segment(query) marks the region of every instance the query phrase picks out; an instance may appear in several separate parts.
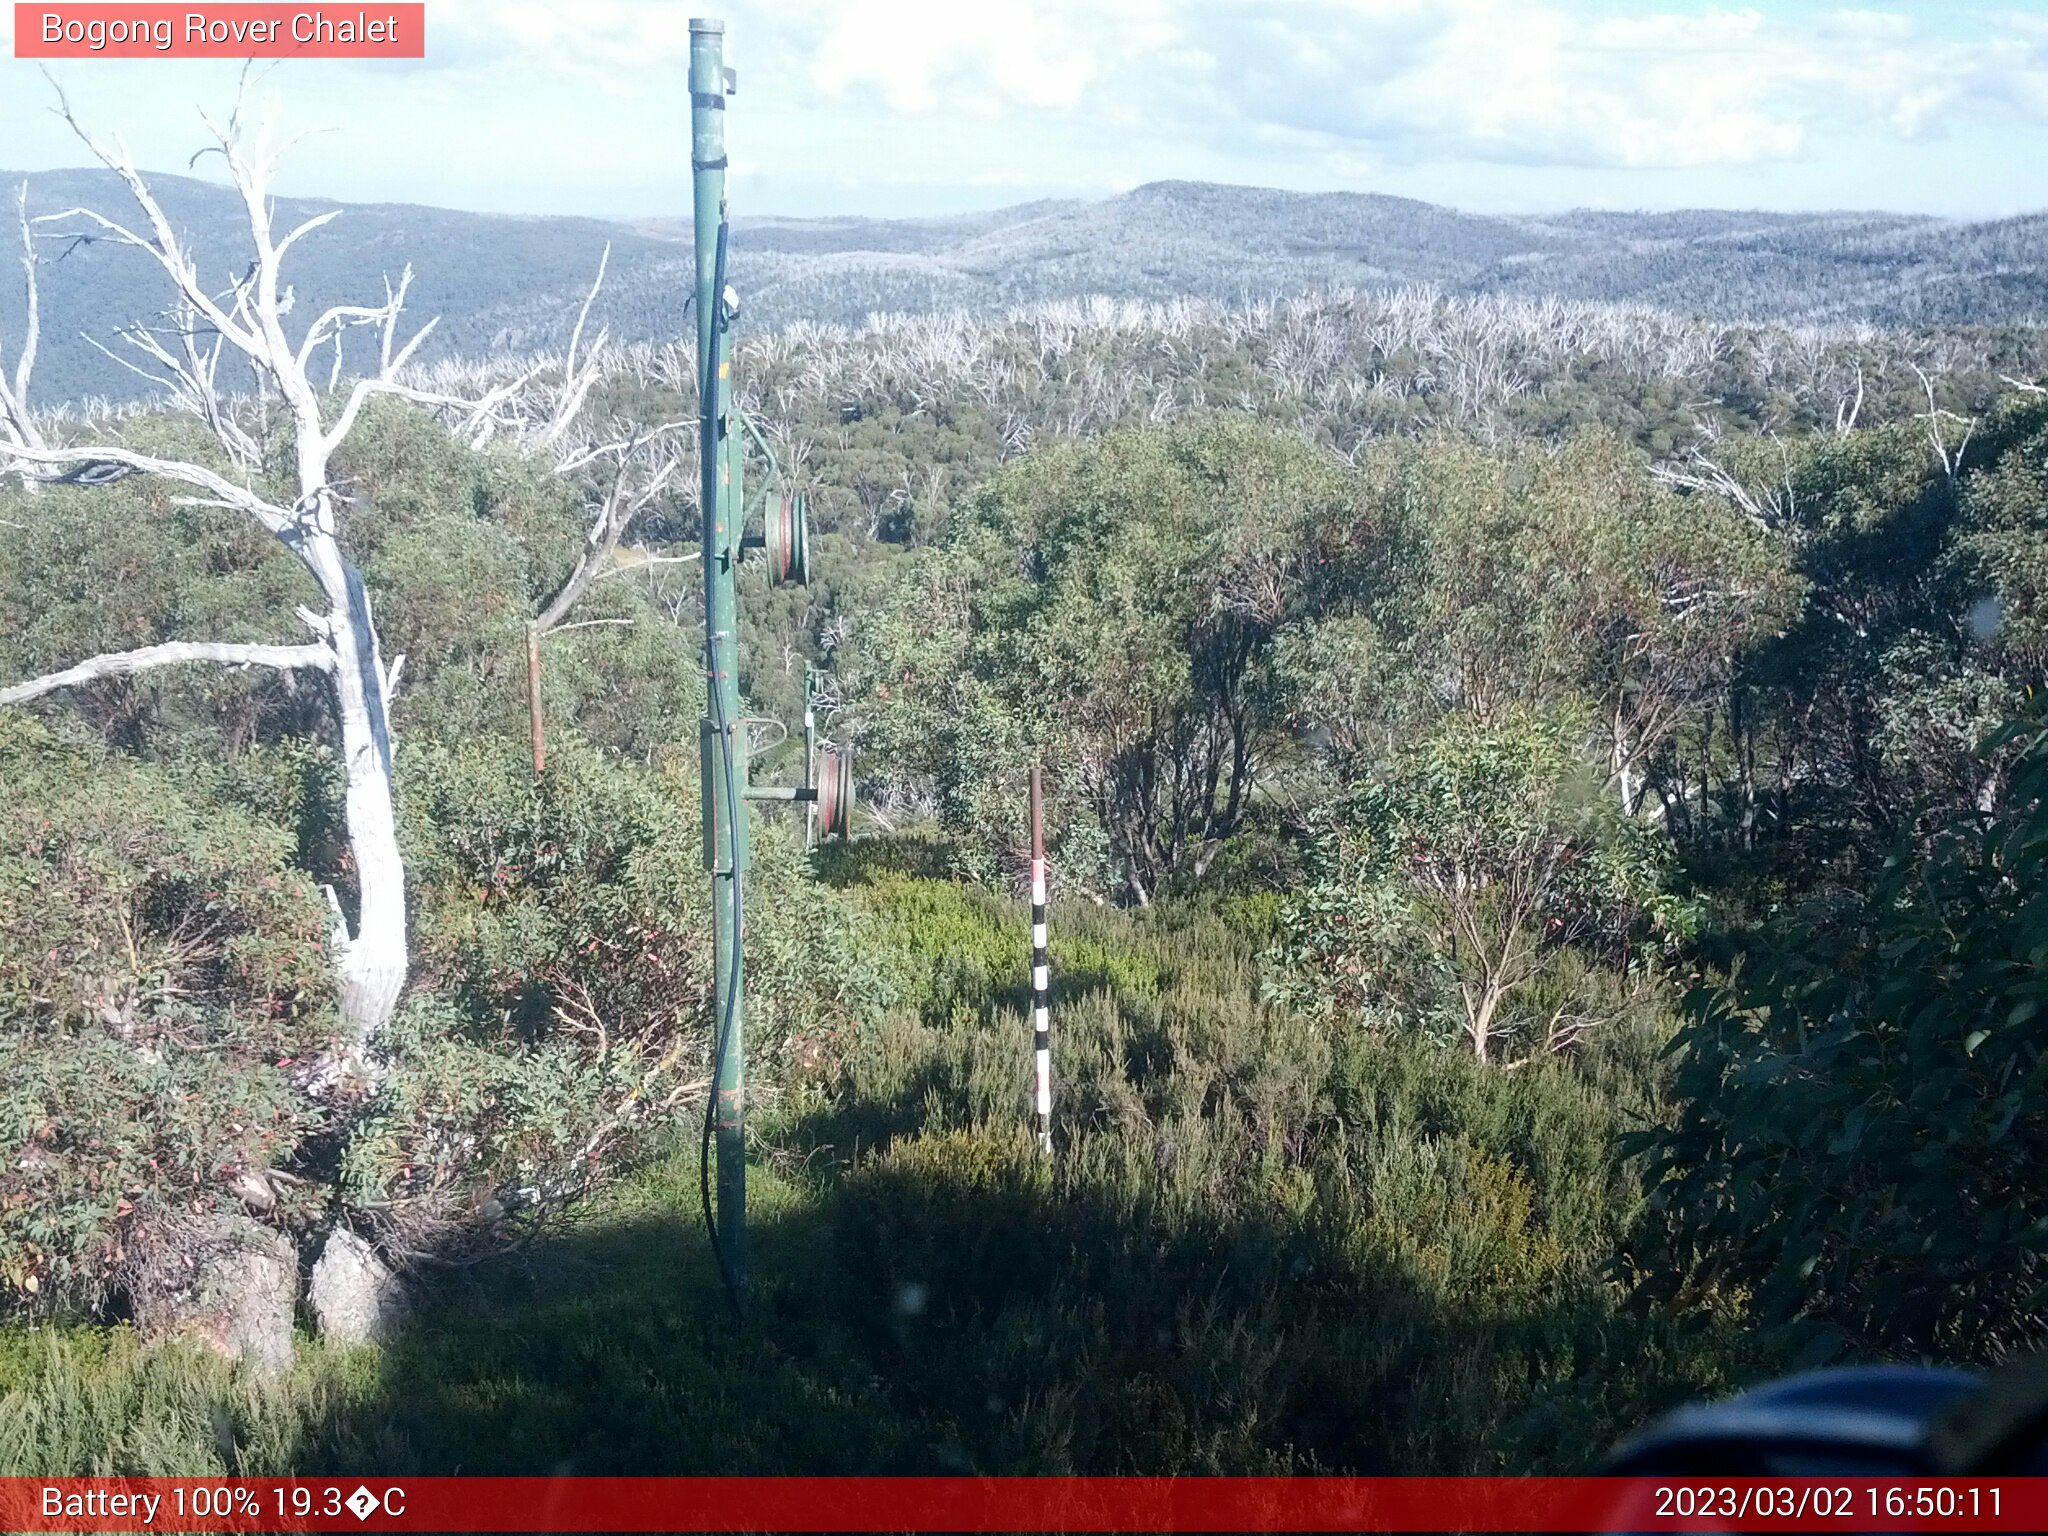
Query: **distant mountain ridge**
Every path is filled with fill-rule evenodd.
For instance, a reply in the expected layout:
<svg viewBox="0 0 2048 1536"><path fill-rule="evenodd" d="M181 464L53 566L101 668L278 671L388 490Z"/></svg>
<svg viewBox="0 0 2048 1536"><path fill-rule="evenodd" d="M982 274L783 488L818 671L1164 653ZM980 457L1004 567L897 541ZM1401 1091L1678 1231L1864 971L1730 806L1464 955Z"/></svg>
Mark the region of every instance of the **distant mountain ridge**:
<svg viewBox="0 0 2048 1536"><path fill-rule="evenodd" d="M1430 285L1455 294L1506 293L1637 303L1732 320L1897 325L2028 323L2048 317L2048 213L1979 223L1875 212L1780 213L1702 210L1642 214L1585 210L1542 216L1490 216L1374 193L1309 194L1205 183L1159 181L1101 201L1052 200L951 217L911 219L745 217L734 220L733 273L751 328L805 321L854 324L873 312L960 309L987 314L1034 301L1089 294L1148 299L1188 296L1228 300L1325 288ZM413 264L415 315L442 317L427 357L539 348L560 342L608 242L611 274L594 318L628 341L679 332L689 280L688 221L486 215L413 205L279 199L281 224L341 206L343 217L297 246L288 272L308 313L331 302L381 296L383 275ZM131 399L150 387L85 343L161 308L163 286L141 254L98 241L71 247L52 241L42 273L45 341L36 394L44 403L94 395ZM224 286L247 262L239 202L226 187L182 176L152 176L167 211ZM107 172L70 170L28 175L31 214L86 204L120 217L126 194ZM0 276L0 352L10 352L21 330L20 284ZM24 177L0 172L9 193Z"/></svg>

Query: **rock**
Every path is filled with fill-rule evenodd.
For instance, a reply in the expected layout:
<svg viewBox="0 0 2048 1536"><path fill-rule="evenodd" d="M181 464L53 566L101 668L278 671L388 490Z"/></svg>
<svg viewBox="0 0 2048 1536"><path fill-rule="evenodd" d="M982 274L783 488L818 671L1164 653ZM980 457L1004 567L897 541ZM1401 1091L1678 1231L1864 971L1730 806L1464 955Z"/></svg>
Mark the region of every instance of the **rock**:
<svg viewBox="0 0 2048 1536"><path fill-rule="evenodd" d="M239 1174L232 1184L234 1191L250 1210L260 1213L271 1211L277 1203L275 1190L262 1174L254 1170L248 1170Z"/></svg>
<svg viewBox="0 0 2048 1536"><path fill-rule="evenodd" d="M294 1357L292 1329L298 1290L298 1265L295 1247L286 1236L243 1215L225 1212L183 1229L163 1245L166 1250L151 1283L138 1287L132 1296L137 1330L148 1340L184 1339L202 1345L266 1378L288 1372Z"/></svg>
<svg viewBox="0 0 2048 1536"><path fill-rule="evenodd" d="M345 1227L336 1227L330 1234L312 1271L308 1300L323 1338L344 1345L377 1341L386 1337L404 1308L404 1296L401 1278L382 1260L368 1241Z"/></svg>

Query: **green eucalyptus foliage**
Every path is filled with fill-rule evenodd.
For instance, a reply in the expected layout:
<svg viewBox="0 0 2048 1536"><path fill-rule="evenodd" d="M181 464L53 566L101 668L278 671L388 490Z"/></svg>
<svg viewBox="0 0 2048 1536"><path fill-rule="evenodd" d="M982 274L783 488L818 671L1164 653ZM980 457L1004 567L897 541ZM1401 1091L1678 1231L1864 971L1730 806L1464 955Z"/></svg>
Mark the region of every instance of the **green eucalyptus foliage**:
<svg viewBox="0 0 2048 1536"><path fill-rule="evenodd" d="M1648 469L1687 440L1694 389L1567 370L1455 430L1443 395L1361 392L1333 415L1258 396L1260 339L1185 350L1186 398L1253 401L1244 412L1149 428L1129 401L1068 442L908 375L829 400L804 386L805 347L763 349L763 398L790 399L786 471L815 492L818 584L770 592L749 569L742 619L752 705L791 713L809 660L837 667L827 730L859 733L863 805L950 833L803 856L779 811L758 816L748 915L750 1093L801 1218L781 1235L816 1290L772 1296L814 1355L776 1365L874 1431L875 1455L922 1470L1494 1470L1581 1459L1657 1393L1725 1384L1730 1359L1689 1356L1602 1271L1617 1247L1636 1255L1649 1293L1825 1323L1869 1348L1986 1356L2033 1339L2039 1279L2033 1047L2040 738L1981 739L2044 679L2048 406L2027 397L1990 409L1960 462L1935 460L1913 380L1872 378L1872 429L1820 433L1735 333L1711 371L1729 496L1674 491ZM380 401L336 464L387 658L407 657L393 719L415 951L411 992L361 1091L316 1101L296 1080L332 1032L321 884L352 900L327 702L317 677L185 667L101 684L0 716L0 1136L0 1305L27 1310L108 1303L140 1237L217 1203L240 1172L282 1168L304 1181L270 1220L372 1222L399 1248L466 1257L587 1195L692 1129L705 1068L709 941L693 749L702 696L689 567L608 573L542 650L550 765L536 777L527 746L526 625L574 566L587 524L580 489L510 450L471 451L412 408ZM0 498L0 678L167 639L287 640L304 576L247 523L141 482ZM1046 763L1059 893L1151 902L1140 912L1062 899L1055 921L1058 1160L1047 1165L1020 1126L1029 1076L1024 913L989 888L1021 865L1025 769ZM643 1291L582 1423L605 1427L677 1355L667 1275ZM1087 332L1033 410L1088 420L1083 376L1127 343ZM1674 956L1712 975L1677 1058L1657 1064ZM588 1300L534 1316L544 1377L607 1315ZM1646 1197L1619 1134L1668 1114ZM191 424L140 417L132 442L205 458ZM638 531L659 546L695 537L685 502L651 507ZM1435 366L1404 342L1389 369Z"/></svg>
<svg viewBox="0 0 2048 1536"><path fill-rule="evenodd" d="M2017 394L1991 405L1963 439L1961 418L1945 417L1949 464L1936 457L1925 420L1801 438L1726 441L1716 452L1795 569L1804 597L1790 623L1738 655L1726 694L1681 727L1652 771L1670 807L1674 837L1736 904L1764 910L1815 885L1854 890L1874 879L1901 832L1926 833L1952 808L1989 805L2010 750L1984 755L1980 746L2045 678L2035 616L2048 559L2036 530L2048 512L2037 469L2048 401Z"/></svg>
<svg viewBox="0 0 2048 1536"><path fill-rule="evenodd" d="M0 1306L37 1311L98 1306L115 1290L150 1227L220 1207L235 1176L286 1165L323 1115L295 1086L292 1068L328 1047L337 1032L324 905L293 861L293 840L283 829L231 804L206 774L138 762L12 712L0 719L0 1028L0 1284Z"/></svg>
<svg viewBox="0 0 2048 1536"><path fill-rule="evenodd" d="M1665 844L1651 829L1621 813L1581 754L1585 723L1574 716L1517 711L1489 724L1454 716L1317 812L1314 874L1282 901L1279 991L1306 1009L1427 1027L1447 1025L1483 1060L1518 1035L1526 1046L1556 1048L1613 1019L1603 1011L1634 988L1589 986L1591 968L1604 963L1619 975L1629 967L1632 948L1649 953L1683 933L1687 910L1669 891L1673 872ZM1557 986L1565 968L1577 984Z"/></svg>
<svg viewBox="0 0 2048 1536"><path fill-rule="evenodd" d="M1358 473L1362 523L1376 532L1338 573L1306 623L1281 641L1282 676L1296 728L1313 734L1339 777L1364 771L1449 710L1487 719L1528 706L1582 709L1586 747L1599 751L1601 770L1622 781L1632 811L1652 766L1678 725L1720 690L1737 658L1791 623L1801 592L1786 551L1731 508L1714 501L1683 498L1653 482L1636 452L1614 436L1587 430L1556 446L1488 447L1447 433L1380 444L1362 458Z"/></svg>
<svg viewBox="0 0 2048 1536"><path fill-rule="evenodd" d="M1973 600L1991 598L1996 608L1975 616L1971 636L1994 647L1997 659L2033 678L2048 670L2048 397L2021 397L2003 407L1985 429L1985 467L1968 477L1962 496L1963 527L1955 546L1956 573Z"/></svg>
<svg viewBox="0 0 2048 1536"><path fill-rule="evenodd" d="M422 745L400 754L402 841L418 894L414 924L414 996L385 1045L389 1071L349 1144L342 1176L348 1196L409 1244L474 1242L501 1219L549 1214L688 1127L708 1070L712 916L691 774L646 769L564 731L537 778L519 740ZM842 900L806 879L801 852L774 826L757 828L749 877L747 1029L757 1097L828 1068L882 991Z"/></svg>
<svg viewBox="0 0 2048 1536"><path fill-rule="evenodd" d="M746 1329L732 1326L697 1224L694 1148L643 1169L586 1210L587 1219L421 1291L412 1320L379 1351L304 1350L291 1378L264 1394L172 1349L139 1356L125 1329L0 1340L0 1471L323 1472L517 1472L543 1458L581 1473L1476 1472L1578 1470L1662 1403L1733 1385L1738 1355L1627 1311L1600 1265L1642 1200L1614 1149L1617 1126L1654 1112L1653 1034L1613 1031L1576 1054L1505 1073L1427 1041L1336 1028L1260 1001L1256 947L1270 937L1269 902L1172 901L1133 911L1072 902L1055 911L1060 1156L1044 1159L1023 1122L1031 1033L1015 965L1030 937L1023 906L937 876L944 852L920 840L875 839L823 862L825 877L873 918L874 956L900 1000L850 1046L842 1072L755 1119L764 1154L751 1179L757 1306ZM487 1097L520 1091L498 1057L426 1089ZM460 1027L409 1013L400 1032Z"/></svg>
<svg viewBox="0 0 2048 1536"><path fill-rule="evenodd" d="M1093 827L1125 888L1142 901L1173 877L1199 874L1247 815L1255 775L1282 727L1283 703L1270 665L1274 640L1305 608L1336 542L1355 534L1343 466L1299 440L1221 416L1169 431L1131 431L1037 452L1005 469L956 507L941 541L906 572L897 601L870 626L854 675L875 700L865 741L898 777L927 784L943 824L995 842L1015 825L1020 775L1038 755L1054 766L1062 825Z"/></svg>
<svg viewBox="0 0 2048 1536"><path fill-rule="evenodd" d="M15 489L0 490L0 673L11 681L60 669L102 652L127 650L172 640L295 643L307 638L292 608L317 596L302 566L245 514L188 505L172 483L137 477L103 488L48 487L31 497ZM285 672L200 666L101 681L70 692L70 707L109 738L136 749L236 752L267 736L305 729L311 711L321 707L319 684ZM227 469L198 425L160 416L136 420L123 434L129 447Z"/></svg>
<svg viewBox="0 0 2048 1536"><path fill-rule="evenodd" d="M1353 777L1450 710L1488 719L1521 705L1582 709L1584 741L1633 813L1677 729L1723 692L1740 657L1791 624L1803 590L1786 549L1729 506L1684 498L1652 481L1637 453L1609 434L1583 433L1557 448L1490 448L1444 433L1374 446L1354 469L1266 426L1219 417L1164 431L1128 431L1032 452L956 504L941 540L914 556L848 662L886 790L925 793L941 824L997 851L1014 841L1017 771L1035 754L1056 770L1055 812L1063 835L1092 826L1129 894L1145 897L1164 880L1199 878L1247 819L1258 791L1299 799L1299 768Z"/></svg>
<svg viewBox="0 0 2048 1536"><path fill-rule="evenodd" d="M2048 1202L2037 1172L2048 1153L2048 1094L2043 1094L2041 1013L2048 948L2048 733L2034 720L2007 733L2017 766L1991 812L1950 820L1925 847L1896 854L1870 892L1826 910L1794 913L1759 934L1735 976L1694 994L1689 1025L1674 1043L1683 1110L1667 1135L1649 1134L1648 1190L1663 1222L1635 1263L1653 1293L1707 1283L1749 1291L1761 1317L1818 1324L1867 1348L1952 1359L1990 1358L2041 1341Z"/></svg>
<svg viewBox="0 0 2048 1536"><path fill-rule="evenodd" d="M406 658L392 720L413 939L411 998L363 1082L337 1094L311 1091L332 1027L327 885L345 912L354 898L329 700L318 675L191 665L69 691L0 714L0 1049L7 1067L5 1132L29 1150L3 1167L6 1307L95 1309L119 1297L124 1264L148 1238L232 1199L243 1173L287 1175L264 1218L296 1227L367 1218L413 1251L496 1241L501 1221L549 1214L608 1180L701 1101L710 940L693 753L703 687L693 638L634 576L597 582L576 617L602 620L543 642L551 764L537 779L527 746L526 624L578 558L586 515L575 489L531 457L465 448L423 412L385 401L367 413L335 467L348 502L348 554L363 570L387 659ZM138 479L104 489L0 493L0 675L11 679L161 639L288 640L305 579L277 542L228 513L180 506L164 487ZM750 914L751 1020L759 1096L830 1065L874 987L843 907L804 878L802 854L764 828ZM188 423L145 416L132 425L137 445L206 458ZM80 714L101 740L36 723Z"/></svg>

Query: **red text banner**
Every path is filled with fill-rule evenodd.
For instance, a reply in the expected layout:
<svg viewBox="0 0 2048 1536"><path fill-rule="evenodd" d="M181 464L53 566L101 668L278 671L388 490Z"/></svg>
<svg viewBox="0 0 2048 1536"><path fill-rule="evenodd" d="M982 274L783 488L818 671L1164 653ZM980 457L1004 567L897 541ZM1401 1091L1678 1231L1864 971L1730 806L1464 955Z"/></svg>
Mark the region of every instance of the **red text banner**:
<svg viewBox="0 0 2048 1536"><path fill-rule="evenodd" d="M319 5L262 3L170 4L71 3L41 4L16 3L13 8L16 58L274 58L297 57L416 59L425 57L425 3Z"/></svg>
<svg viewBox="0 0 2048 1536"><path fill-rule="evenodd" d="M614 1532L1517 1532L2048 1531L2048 1479L1412 1478L452 1478L347 1477L318 1479L0 1479L0 1529L23 1532L259 1532L263 1531Z"/></svg>

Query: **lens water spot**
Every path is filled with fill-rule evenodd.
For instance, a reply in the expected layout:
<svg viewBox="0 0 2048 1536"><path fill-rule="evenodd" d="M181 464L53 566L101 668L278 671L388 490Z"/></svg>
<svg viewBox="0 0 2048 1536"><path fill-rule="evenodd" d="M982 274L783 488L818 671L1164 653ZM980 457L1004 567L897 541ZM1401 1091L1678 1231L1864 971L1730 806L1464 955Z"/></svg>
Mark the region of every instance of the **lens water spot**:
<svg viewBox="0 0 2048 1536"><path fill-rule="evenodd" d="M1987 643L1995 638L2002 624L2002 605L1996 596L1987 595L1973 603L1967 613L1965 623L1972 637L1980 643Z"/></svg>

